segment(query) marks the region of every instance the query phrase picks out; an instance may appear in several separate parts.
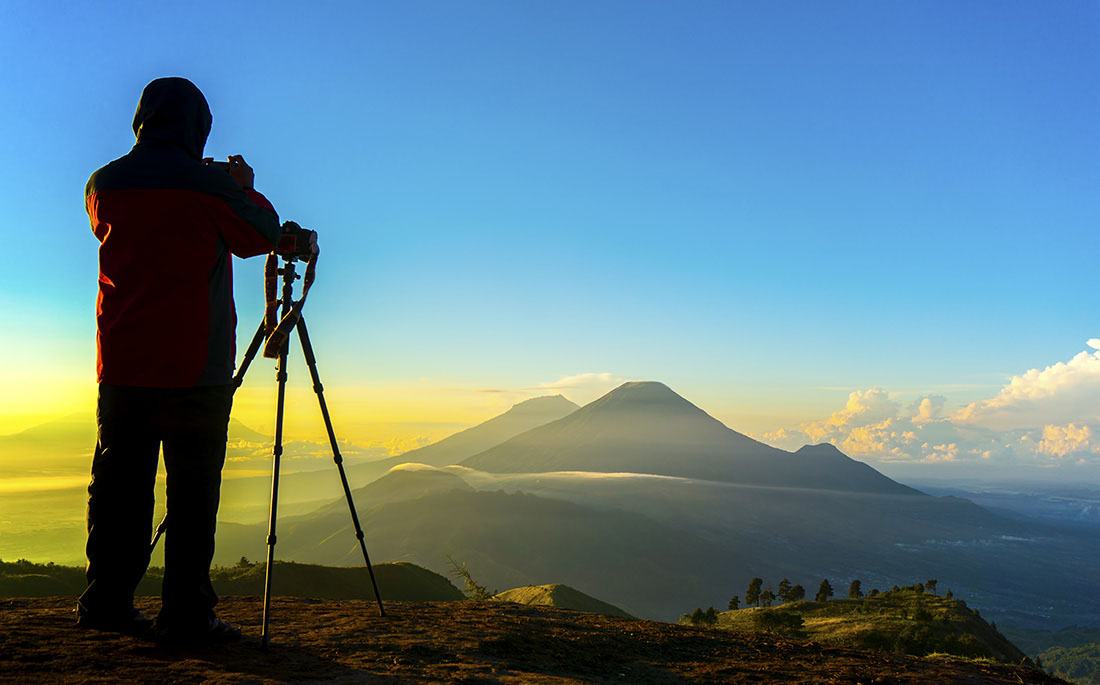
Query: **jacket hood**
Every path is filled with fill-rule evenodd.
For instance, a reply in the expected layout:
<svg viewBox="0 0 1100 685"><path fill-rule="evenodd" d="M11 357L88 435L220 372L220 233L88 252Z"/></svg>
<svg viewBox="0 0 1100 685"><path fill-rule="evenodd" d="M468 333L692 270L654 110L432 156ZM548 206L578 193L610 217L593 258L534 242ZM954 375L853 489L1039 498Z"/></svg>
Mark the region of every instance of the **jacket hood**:
<svg viewBox="0 0 1100 685"><path fill-rule="evenodd" d="M211 127L212 118L207 101L199 89L186 78L170 77L157 79L149 83L142 93L132 125L138 144L152 140L176 144L181 147L193 158L200 159Z"/></svg>

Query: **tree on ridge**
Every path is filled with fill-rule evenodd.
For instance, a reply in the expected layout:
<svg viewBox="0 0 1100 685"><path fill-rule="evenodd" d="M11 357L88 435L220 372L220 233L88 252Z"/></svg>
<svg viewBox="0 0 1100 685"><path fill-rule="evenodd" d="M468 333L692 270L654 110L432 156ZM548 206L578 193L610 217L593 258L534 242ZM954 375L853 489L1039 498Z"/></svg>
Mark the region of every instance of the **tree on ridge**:
<svg viewBox="0 0 1100 685"><path fill-rule="evenodd" d="M776 598L776 597L770 586L762 592L759 599L760 603L763 607L770 607Z"/></svg>
<svg viewBox="0 0 1100 685"><path fill-rule="evenodd" d="M762 586L763 582L761 578L757 577L752 579L747 589L745 598L746 606L754 604L759 605Z"/></svg>
<svg viewBox="0 0 1100 685"><path fill-rule="evenodd" d="M787 602L791 601L790 594L792 587L788 578L784 578L779 583L776 595L781 602Z"/></svg>

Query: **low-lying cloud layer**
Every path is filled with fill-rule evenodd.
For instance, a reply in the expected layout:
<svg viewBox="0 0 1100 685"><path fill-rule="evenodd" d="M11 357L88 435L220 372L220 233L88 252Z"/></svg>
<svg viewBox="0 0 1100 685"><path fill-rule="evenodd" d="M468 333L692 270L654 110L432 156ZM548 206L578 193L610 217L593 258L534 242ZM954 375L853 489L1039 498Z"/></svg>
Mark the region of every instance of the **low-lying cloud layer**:
<svg viewBox="0 0 1100 685"><path fill-rule="evenodd" d="M853 457L889 462L990 462L1026 465L1100 464L1100 338L1087 341L1094 351L1083 351L1069 360L1014 376L994 397L972 403L956 411L946 412L948 397L928 394L904 405L881 388L852 391L844 408L827 418L759 436L765 441L790 450L807 443L831 442Z"/></svg>

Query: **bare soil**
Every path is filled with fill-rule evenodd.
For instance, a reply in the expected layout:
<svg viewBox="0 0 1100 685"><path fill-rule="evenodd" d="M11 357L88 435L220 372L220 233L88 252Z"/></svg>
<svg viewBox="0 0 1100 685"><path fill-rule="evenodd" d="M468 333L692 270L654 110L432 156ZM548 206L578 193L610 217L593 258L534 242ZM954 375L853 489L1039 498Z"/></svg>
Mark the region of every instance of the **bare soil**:
<svg viewBox="0 0 1100 685"><path fill-rule="evenodd" d="M289 682L500 683L680 683L782 682L789 683L1064 683L1030 667L906 656L662 623L501 602L386 602L387 617L381 618L373 601L274 599L268 651L260 650L262 599L254 597L226 597L218 607L219 616L242 627L246 636L241 642L218 646L166 647L140 638L76 628L73 597L0 600L0 683L48 682L279 683ZM138 608L153 616L160 601L141 597Z"/></svg>

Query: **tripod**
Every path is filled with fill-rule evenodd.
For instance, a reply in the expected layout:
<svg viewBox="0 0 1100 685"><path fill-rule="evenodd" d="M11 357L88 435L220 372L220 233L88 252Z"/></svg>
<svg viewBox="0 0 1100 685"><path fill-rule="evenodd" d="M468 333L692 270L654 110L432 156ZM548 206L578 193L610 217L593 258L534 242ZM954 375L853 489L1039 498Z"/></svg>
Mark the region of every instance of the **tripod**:
<svg viewBox="0 0 1100 685"><path fill-rule="evenodd" d="M273 454L271 496L267 540L267 551L261 643L262 648L266 649L269 641L268 633L274 552L277 539L276 528L280 463L283 451L282 440L289 340L288 335L278 348L277 381L278 385ZM301 301L298 305L299 316L294 326L301 343L304 357L309 369L323 419L359 545L370 577L380 616L386 615L364 540L365 535L360 524L325 399L304 317L300 316ZM272 260L276 259L274 252L270 257L267 270L270 277L273 272L282 276L282 289L279 301L284 318L295 305L293 298L293 282L300 277L295 270L295 256L282 254L283 267L275 269ZM242 385L245 374L267 336L268 326L264 319L257 329L234 378L234 385L237 389ZM151 544L152 551L166 528L168 519L167 514L158 527Z"/></svg>

